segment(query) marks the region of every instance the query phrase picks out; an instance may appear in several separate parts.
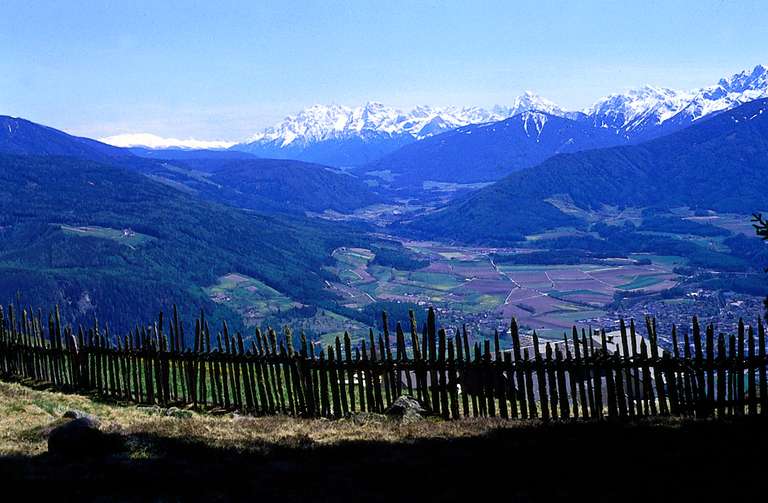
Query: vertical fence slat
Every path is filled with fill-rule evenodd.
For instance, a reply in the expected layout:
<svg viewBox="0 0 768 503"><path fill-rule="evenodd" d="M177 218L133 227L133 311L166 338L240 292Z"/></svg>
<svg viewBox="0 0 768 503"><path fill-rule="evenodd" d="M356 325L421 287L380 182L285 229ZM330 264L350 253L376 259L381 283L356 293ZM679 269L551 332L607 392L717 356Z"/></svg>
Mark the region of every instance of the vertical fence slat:
<svg viewBox="0 0 768 503"><path fill-rule="evenodd" d="M747 344L748 350L747 359L748 357L747 370L747 386L748 414L751 416L757 416L757 405L755 371L755 348L754 329L751 324L748 329L748 339Z"/></svg>
<svg viewBox="0 0 768 503"><path fill-rule="evenodd" d="M760 407L760 416L768 415L768 380L766 374L766 367L768 363L766 359L766 349L765 332L763 322L761 318L758 318L758 354L760 371L759 372L759 385Z"/></svg>
<svg viewBox="0 0 768 503"><path fill-rule="evenodd" d="M538 336L534 330L532 338L534 354L535 356L534 364L536 368L536 376L538 385L539 397L539 402L541 409L541 416L544 421L547 421L550 417L550 412L547 395L546 375L543 361L540 350Z"/></svg>

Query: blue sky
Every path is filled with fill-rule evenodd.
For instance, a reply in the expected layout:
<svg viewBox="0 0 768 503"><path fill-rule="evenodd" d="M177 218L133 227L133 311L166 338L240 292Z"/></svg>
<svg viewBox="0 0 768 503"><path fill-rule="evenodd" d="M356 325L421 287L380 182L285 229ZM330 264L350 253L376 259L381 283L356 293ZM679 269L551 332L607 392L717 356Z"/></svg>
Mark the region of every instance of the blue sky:
<svg viewBox="0 0 768 503"><path fill-rule="evenodd" d="M582 108L605 94L648 83L686 89L713 83L719 78L768 61L768 12L763 1L532 1L288 1L94 1L0 0L0 114L19 116L91 137L130 132L149 132L165 136L238 140L314 102L355 105L372 99L403 108L417 104L485 106L508 103L524 90L532 90L568 108Z"/></svg>

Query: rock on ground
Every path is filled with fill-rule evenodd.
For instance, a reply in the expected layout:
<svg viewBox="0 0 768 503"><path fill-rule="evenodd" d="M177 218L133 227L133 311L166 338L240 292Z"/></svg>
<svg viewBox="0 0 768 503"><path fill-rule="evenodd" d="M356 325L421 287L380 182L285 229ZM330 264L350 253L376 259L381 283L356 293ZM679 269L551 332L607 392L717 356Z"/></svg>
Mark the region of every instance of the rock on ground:
<svg viewBox="0 0 768 503"><path fill-rule="evenodd" d="M54 455L73 458L80 458L106 455L120 450L122 446L118 436L106 434L99 429L97 420L85 417L81 417L69 421L54 428L50 433L48 439L48 452Z"/></svg>
<svg viewBox="0 0 768 503"><path fill-rule="evenodd" d="M385 414L390 417L397 418L404 422L410 422L417 421L423 418L423 415L428 414L429 410L424 407L419 400L412 397L403 395L397 398L391 406L385 410Z"/></svg>
<svg viewBox="0 0 768 503"><path fill-rule="evenodd" d="M72 419L76 419L85 418L98 423L98 418L95 416L78 409L69 409L63 414L62 418Z"/></svg>

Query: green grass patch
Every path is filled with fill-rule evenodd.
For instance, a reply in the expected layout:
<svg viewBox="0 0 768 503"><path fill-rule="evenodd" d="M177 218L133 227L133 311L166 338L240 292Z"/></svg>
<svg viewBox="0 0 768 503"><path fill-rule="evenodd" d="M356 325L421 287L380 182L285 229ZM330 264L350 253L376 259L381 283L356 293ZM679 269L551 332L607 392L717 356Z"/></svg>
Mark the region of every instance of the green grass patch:
<svg viewBox="0 0 768 503"><path fill-rule="evenodd" d="M77 236L108 239L125 245L134 248L155 239L154 237L144 234L138 233L129 229L117 229L105 227L93 226L75 226L61 225L60 228L65 234Z"/></svg>
<svg viewBox="0 0 768 503"><path fill-rule="evenodd" d="M449 290L464 283L451 274L417 271L409 274L407 279L411 282L424 287L437 290Z"/></svg>
<svg viewBox="0 0 768 503"><path fill-rule="evenodd" d="M665 279L656 275L644 275L642 276L637 276L631 281L627 283L617 286L617 289L631 290L649 287L662 282Z"/></svg>
<svg viewBox="0 0 768 503"><path fill-rule="evenodd" d="M578 289L574 290L563 291L553 290L552 294L558 297L563 297L583 295L596 295L609 297L611 296L604 292L600 292L587 289Z"/></svg>

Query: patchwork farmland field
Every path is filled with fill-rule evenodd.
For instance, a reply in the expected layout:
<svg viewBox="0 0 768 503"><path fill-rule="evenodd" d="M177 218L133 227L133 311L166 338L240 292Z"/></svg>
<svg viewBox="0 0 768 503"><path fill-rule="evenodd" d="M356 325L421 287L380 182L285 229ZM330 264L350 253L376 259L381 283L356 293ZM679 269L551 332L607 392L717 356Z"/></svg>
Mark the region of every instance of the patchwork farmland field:
<svg viewBox="0 0 768 503"><path fill-rule="evenodd" d="M334 250L325 269L325 288L336 295L335 305L327 305L315 314L309 309L276 309L276 305L290 300L290 293L267 300L255 297L256 308L250 308L234 294L229 302L240 303L239 312L255 311L254 323L290 324L301 328L318 339L329 341L348 330L353 338L367 334L381 309L397 311L400 321L409 306L435 306L447 328L466 325L472 333L485 337L497 330L505 330L511 317L515 317L528 335L535 329L542 337L558 338L573 325L613 326L619 315L641 319L647 311L645 303L675 301L655 294L680 286L675 295L700 295L689 271L703 268L683 256L648 253L630 253L624 258L593 259L587 264L547 264L559 256L542 257L547 265L525 264L524 254L547 252L546 242L551 240L600 238L599 232L563 227L527 237L527 242L516 248L504 248L461 246L441 242L411 240L381 233L377 237L398 241L427 266L407 271L408 261L400 270L376 259L375 250L357 247L341 247ZM638 235L654 239L672 239L695 245L709 253L726 252L725 234L701 235L639 230L646 217L638 210L604 208L589 216L590 221L620 226L629 225ZM674 211L675 216L691 222L719 227L735 232L747 233L752 229L748 217L712 213L700 217L688 208ZM684 324L689 309L683 304L670 304L668 319ZM564 262L574 261L564 248ZM674 253L678 248L668 245L665 252ZM712 309L726 301L714 301ZM504 256L516 256L505 263Z"/></svg>
<svg viewBox="0 0 768 503"><path fill-rule="evenodd" d="M243 316L245 323L249 325L257 325L260 320L273 313L284 310L302 306L276 290L253 278L236 273L232 273L221 277L216 284L206 289L207 293L214 302L227 304Z"/></svg>
<svg viewBox="0 0 768 503"><path fill-rule="evenodd" d="M639 255L635 258L647 258L652 263L641 265L632 260L612 260L603 265L497 265L492 259L493 252L524 253L530 250L454 247L439 243L406 241L403 245L430 261L430 266L414 271L404 271L372 264L374 253L359 249L339 249L334 252L336 263L331 269L340 279L327 285L342 297L345 308L360 308L377 301L389 301L436 306L451 324L466 324L483 332L503 327L513 315L524 328L537 331L543 336L559 337L575 323L598 323L606 314L604 307L611 302L616 291L658 291L675 286L677 277L671 270L679 263L671 258Z"/></svg>

